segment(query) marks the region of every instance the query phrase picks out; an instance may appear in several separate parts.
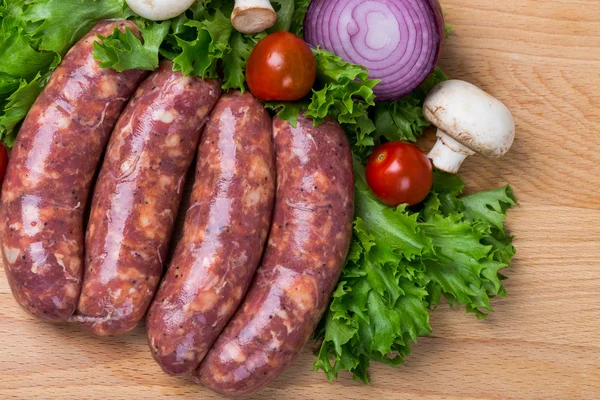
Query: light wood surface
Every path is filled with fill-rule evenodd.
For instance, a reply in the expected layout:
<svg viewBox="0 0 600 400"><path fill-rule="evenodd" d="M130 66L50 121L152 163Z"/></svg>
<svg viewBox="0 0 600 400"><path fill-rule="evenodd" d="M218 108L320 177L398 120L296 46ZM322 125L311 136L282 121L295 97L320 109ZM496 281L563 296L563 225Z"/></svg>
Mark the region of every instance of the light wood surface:
<svg viewBox="0 0 600 400"><path fill-rule="evenodd" d="M471 191L495 188L510 182L520 202L507 221L518 251L513 267L506 271L509 298L494 300L495 313L484 323L462 312L442 306L432 314L433 334L419 341L404 367L392 368L375 364L371 370L372 385L357 384L347 375L329 384L321 373L312 372L313 355L308 347L288 371L254 399L360 399L373 398L406 399L600 399L600 156L600 0L447 0L442 2L449 22L455 28L444 49L441 65L452 77L469 80L503 100L513 112L517 122L517 137L514 147L504 159L493 162L471 157L461 171ZM113 338L96 338L72 326L55 326L37 322L25 314L14 301L4 275L0 273L0 399L211 399L219 396L187 380L163 375L147 350L143 326L130 335Z"/></svg>

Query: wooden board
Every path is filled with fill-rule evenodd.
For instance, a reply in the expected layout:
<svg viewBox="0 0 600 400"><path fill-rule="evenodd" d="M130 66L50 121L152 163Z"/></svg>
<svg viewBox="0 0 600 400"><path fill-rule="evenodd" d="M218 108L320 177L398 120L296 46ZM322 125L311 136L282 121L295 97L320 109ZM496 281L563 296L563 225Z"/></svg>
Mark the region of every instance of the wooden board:
<svg viewBox="0 0 600 400"><path fill-rule="evenodd" d="M516 237L517 256L506 283L510 297L494 301L495 313L485 322L443 306L432 314L433 334L420 340L406 364L396 369L376 364L371 371L373 381L370 386L357 384L347 375L329 384L321 373L312 373L313 356L308 348L285 374L253 399L354 399L377 398L404 399L600 399L600 196L600 0L444 0L443 5L449 22L455 28L444 49L441 66L454 77L469 80L503 100L514 113L518 130L516 143L504 160L493 162L473 157L465 163L462 174L471 191L495 188L510 182L521 204L509 216L508 228ZM4 275L0 273L0 342L3 346L0 361L0 399L210 399L219 397L185 379L169 377L161 372L148 353L143 327L124 337L101 339L69 326L54 326L38 322L24 314L13 299Z"/></svg>

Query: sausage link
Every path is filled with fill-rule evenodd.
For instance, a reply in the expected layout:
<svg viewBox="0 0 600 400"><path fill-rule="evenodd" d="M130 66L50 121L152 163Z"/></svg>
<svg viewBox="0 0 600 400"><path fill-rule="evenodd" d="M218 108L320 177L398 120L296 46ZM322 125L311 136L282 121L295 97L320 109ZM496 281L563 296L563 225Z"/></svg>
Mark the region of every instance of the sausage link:
<svg viewBox="0 0 600 400"><path fill-rule="evenodd" d="M348 140L339 124L329 120L315 128L311 119L300 117L296 128L275 117L273 130L277 165L277 188L275 209L267 246L262 263L243 303L205 358L196 374L201 382L219 393L236 396L248 394L259 390L281 374L294 360L310 337L326 308L341 271L350 244L353 213L353 169Z"/></svg>
<svg viewBox="0 0 600 400"><path fill-rule="evenodd" d="M147 317L148 340L153 356L165 372L176 375L193 372L198 366L215 339L237 308L250 283L260 259L268 232L273 205L275 175L271 119L261 103L248 93L230 92L222 97L217 104L203 134L199 148L196 176L190 206L186 215L183 234L167 273L163 280Z"/></svg>
<svg viewBox="0 0 600 400"><path fill-rule="evenodd" d="M97 25L69 51L51 77L49 83L33 105L23 124L14 147L3 186L1 203L3 215L2 237L4 266L13 295L21 306L31 314L42 319L58 321L66 320L75 310L81 287L83 247L83 214L91 187L91 182L112 129L123 108L145 75L143 71L134 70L118 73L111 69L102 69L92 55L96 35L109 36L117 25L122 31L127 27L137 32L135 25L127 21L104 21Z"/></svg>
<svg viewBox="0 0 600 400"><path fill-rule="evenodd" d="M185 175L191 164L199 141L201 129L221 93L219 81L184 76L172 70L173 64L166 60L155 73L143 82L121 116L111 137L104 163L96 185L86 237L85 268L83 285L77 313L72 320L81 323L98 335L106 335L124 333L134 328L146 313L159 282L181 196Z"/></svg>

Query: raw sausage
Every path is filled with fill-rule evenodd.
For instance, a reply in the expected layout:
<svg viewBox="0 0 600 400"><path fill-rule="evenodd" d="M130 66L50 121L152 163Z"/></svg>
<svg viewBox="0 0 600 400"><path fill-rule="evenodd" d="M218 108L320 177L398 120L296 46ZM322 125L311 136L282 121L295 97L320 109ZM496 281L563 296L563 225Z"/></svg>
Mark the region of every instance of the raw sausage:
<svg viewBox="0 0 600 400"><path fill-rule="evenodd" d="M147 319L148 340L153 356L165 372L179 375L194 371L220 332L237 308L249 285L260 259L268 232L274 199L275 175L271 120L263 105L249 93L231 92L222 97L217 104L203 134L199 148L195 182L190 205L186 215L183 235L176 249L174 257L150 309Z"/></svg>
<svg viewBox="0 0 600 400"><path fill-rule="evenodd" d="M83 246L83 214L91 186L92 179L112 129L126 103L146 73L135 69L120 73L110 69L102 69L92 55L93 45L97 35L109 36L117 25L122 31L127 27L137 32L134 23L126 21L104 21L97 25L69 51L51 77L48 84L29 112L23 124L14 147L3 186L1 203L3 215L1 231L4 266L13 295L21 306L31 314L42 319L58 321L66 320L75 310L81 287Z"/></svg>
<svg viewBox="0 0 600 400"><path fill-rule="evenodd" d="M310 337L326 308L341 271L350 244L353 213L353 171L349 143L341 127L330 119L315 128L311 119L300 117L295 128L285 121L275 118L273 131L276 157L277 175L276 203L267 248L253 282L240 308L225 328L197 371L197 376L202 383L220 393L228 395L245 395L259 390L281 374L291 364Z"/></svg>
<svg viewBox="0 0 600 400"><path fill-rule="evenodd" d="M275 174L271 127L271 120L261 103L247 93L232 92L223 96L217 104L203 134L199 148L195 182L190 205L186 215L183 234L172 261L147 317L148 340L154 357L165 372L176 375L188 373L195 370L223 327L237 308L248 286L258 264L268 232L273 203Z"/></svg>
<svg viewBox="0 0 600 400"><path fill-rule="evenodd" d="M86 239L84 279L77 312L73 319L100 335L124 333L134 328L146 313L159 282L181 196L185 175L191 164L199 141L201 129L222 92L218 80L204 80L198 77L188 77L172 70L173 64L164 60L157 71L143 82L121 116L111 137L106 156L95 189Z"/></svg>

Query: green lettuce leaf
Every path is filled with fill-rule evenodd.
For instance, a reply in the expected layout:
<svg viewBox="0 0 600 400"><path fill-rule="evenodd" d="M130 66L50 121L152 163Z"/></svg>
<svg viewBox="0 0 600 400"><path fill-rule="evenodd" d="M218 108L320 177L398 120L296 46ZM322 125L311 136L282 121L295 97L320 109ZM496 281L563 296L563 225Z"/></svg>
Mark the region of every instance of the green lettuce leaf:
<svg viewBox="0 0 600 400"><path fill-rule="evenodd" d="M187 75L201 76L205 78L221 78L223 89L236 89L245 90L245 66L250 53L255 44L267 34L263 32L253 35L244 35L233 29L229 19L234 4L232 0L197 2L185 13L171 20L161 23L143 20L140 30L142 38L138 38L131 34L116 33L96 45L94 55L103 67L110 67L120 71L133 68L152 69L157 64L160 55L173 61L175 70ZM283 0L281 0L281 8L285 13Z"/></svg>
<svg viewBox="0 0 600 400"><path fill-rule="evenodd" d="M382 263L394 258L412 260L430 250L432 243L430 239L420 234L420 230L417 218L418 214L408 212L406 205L393 208L385 205L374 197L366 181L363 168L357 159L354 163L356 176L355 195L355 213L357 218L355 222L356 233L364 249L368 250L371 260Z"/></svg>
<svg viewBox="0 0 600 400"><path fill-rule="evenodd" d="M374 109L375 133L376 138L383 137L389 141L404 141L415 142L422 133L424 128L431 124L424 118L422 108L425 98L432 88L439 83L449 78L438 67L434 71L419 88L412 93L396 101L377 103Z"/></svg>
<svg viewBox="0 0 600 400"><path fill-rule="evenodd" d="M236 89L245 90L245 71L248 58L255 44L267 34L261 33L250 35L244 35L234 30L230 39L230 49L223 57L223 89Z"/></svg>
<svg viewBox="0 0 600 400"><path fill-rule="evenodd" d="M217 63L229 50L229 40L233 31L230 21L221 11L217 10L213 16L204 13L202 20L189 20L182 24L186 27L193 28L194 32L191 41L185 37L185 29L182 33L174 35L181 52L177 57L173 58L174 65L174 69L182 71L183 74L187 75L191 74L204 77L214 78L218 77L216 69Z"/></svg>
<svg viewBox="0 0 600 400"><path fill-rule="evenodd" d="M281 31L290 31L291 27L295 13L295 0L271 0L272 5L277 14L277 18L274 26L266 30L270 33Z"/></svg>
<svg viewBox="0 0 600 400"><path fill-rule="evenodd" d="M307 10L311 0L294 0L295 5L293 14L291 20L290 27L289 31L301 37L304 37L304 21Z"/></svg>
<svg viewBox="0 0 600 400"><path fill-rule="evenodd" d="M24 79L20 81L19 87L8 97L0 114L0 134L4 143L9 147L13 146L20 123L25 117L27 113L45 86L51 74L48 72L43 75L39 74L29 82Z"/></svg>
<svg viewBox="0 0 600 400"><path fill-rule="evenodd" d="M32 37L40 40L38 49L53 52L63 56L71 46L91 30L94 25L101 20L115 18L126 18L134 14L126 6L124 0L40 0L32 3L23 16L24 21L38 24Z"/></svg>
<svg viewBox="0 0 600 400"><path fill-rule="evenodd" d="M17 78L31 79L37 75L40 70L47 69L57 55L51 52L42 52L35 49L31 43L31 37L25 33L25 26L9 19L2 20L2 30L0 30L0 58L2 61L0 64L0 74Z"/></svg>
<svg viewBox="0 0 600 400"><path fill-rule="evenodd" d="M264 103L266 108L275 111L277 116L278 117L284 120L287 120L291 125L295 127L297 123L298 116L308 108L309 100L303 100L305 101L287 102L273 101Z"/></svg>
<svg viewBox="0 0 600 400"><path fill-rule="evenodd" d="M368 369L371 361L380 362L394 366L402 363L411 351L411 343L430 332L429 311L438 305L443 295L453 306L464 305L467 312L475 313L478 318L484 318L492 310L490 298L506 295L499 270L507 267L515 253L511 237L507 236L502 223L509 208L516 203L509 187L460 197L464 184L457 176L436 171L433 189L426 201L418 207L409 208L402 206L391 208L381 204L367 187L362 164L355 159L356 183L355 198L356 216L351 247L343 272L332 301L316 332L316 338L322 342L314 366L314 370L322 369L330 380L336 378L341 371L350 371L356 381L369 382ZM485 210L494 211L490 215Z"/></svg>
<svg viewBox="0 0 600 400"><path fill-rule="evenodd" d="M509 186L505 186L496 190L472 194L463 198L462 202L465 207L465 216L473 221L480 220L500 230L503 228L503 222L506 217L506 210L515 204L515 199L512 190Z"/></svg>
<svg viewBox="0 0 600 400"><path fill-rule="evenodd" d="M374 105L375 96L372 89L380 81L369 79L367 68L346 62L339 57L325 50L317 49L313 51L317 65L317 82L306 114L314 119L316 124L321 123L328 115L343 124L354 124L359 117L365 114L368 107Z"/></svg>
<svg viewBox="0 0 600 400"><path fill-rule="evenodd" d="M93 54L95 59L100 60L100 66L103 68L112 68L119 72L132 69L153 70L157 68L159 63L158 51L170 28L170 22L166 21L161 23L152 23L145 26L140 22L138 26L143 37L143 44L135 34L128 27L124 33L120 29L116 28L110 36L106 37L99 36L102 41L94 43L94 47Z"/></svg>

